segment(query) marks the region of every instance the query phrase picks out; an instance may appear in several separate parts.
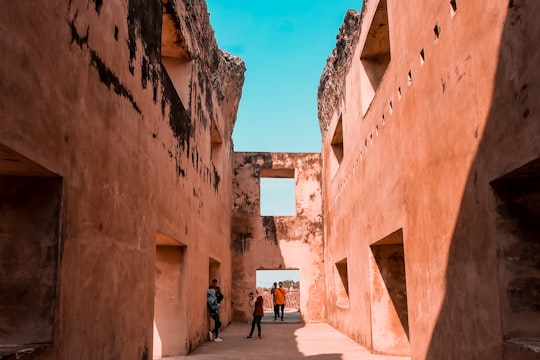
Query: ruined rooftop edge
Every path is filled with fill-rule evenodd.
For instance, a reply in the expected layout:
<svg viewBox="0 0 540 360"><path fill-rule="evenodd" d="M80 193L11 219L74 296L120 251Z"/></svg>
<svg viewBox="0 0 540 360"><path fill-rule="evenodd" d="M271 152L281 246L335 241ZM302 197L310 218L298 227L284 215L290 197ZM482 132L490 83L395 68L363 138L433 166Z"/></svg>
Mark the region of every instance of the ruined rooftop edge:
<svg viewBox="0 0 540 360"><path fill-rule="evenodd" d="M346 13L342 24L336 37L336 45L331 54L327 59L327 63L322 73L319 84L318 91L318 114L320 129L323 136L327 130L333 115L339 105L346 74L350 66L354 49L359 38L359 31L363 12L361 13L349 8Z"/></svg>

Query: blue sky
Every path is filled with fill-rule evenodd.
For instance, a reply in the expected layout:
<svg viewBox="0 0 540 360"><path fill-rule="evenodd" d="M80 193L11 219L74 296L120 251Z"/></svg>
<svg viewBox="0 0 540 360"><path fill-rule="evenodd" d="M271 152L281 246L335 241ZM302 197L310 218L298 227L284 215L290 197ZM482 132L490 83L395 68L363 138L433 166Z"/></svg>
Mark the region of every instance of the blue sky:
<svg viewBox="0 0 540 360"><path fill-rule="evenodd" d="M256 287L271 288L274 282L278 282L286 280L290 280L299 281L300 279L300 270L257 270L256 277Z"/></svg>
<svg viewBox="0 0 540 360"><path fill-rule="evenodd" d="M347 9L351 8L358 11L361 7L361 0L330 1L326 0L207 0L210 19L220 48L243 59L247 68L243 90L233 137L235 151L278 152L321 152L321 137L317 115L317 90L321 74L327 59L335 46L335 40Z"/></svg>

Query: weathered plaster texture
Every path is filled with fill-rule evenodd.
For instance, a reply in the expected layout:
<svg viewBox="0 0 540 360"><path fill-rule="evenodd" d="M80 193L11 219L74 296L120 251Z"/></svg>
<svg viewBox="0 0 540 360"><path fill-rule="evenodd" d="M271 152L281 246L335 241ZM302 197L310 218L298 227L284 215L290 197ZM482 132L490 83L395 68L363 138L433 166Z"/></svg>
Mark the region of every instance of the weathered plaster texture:
<svg viewBox="0 0 540 360"><path fill-rule="evenodd" d="M323 246L321 188L321 167L320 154L310 153L234 153L233 170L234 205L231 248L233 259L235 290L234 298L235 310L234 319L247 322L252 316L247 300L249 292L255 290L256 270L285 269L298 269L300 273L301 292L300 297L300 309L303 320L307 322L324 321L324 303ZM266 176L280 177L284 169L294 171L296 195L296 216L260 216L260 180L261 172Z"/></svg>
<svg viewBox="0 0 540 360"><path fill-rule="evenodd" d="M354 51L340 45L356 35L344 34L323 73L319 90L319 114L323 140L323 188L327 314L328 322L362 344L382 352L396 352L395 335L405 322L395 320L400 308L371 292L384 291L389 300L394 282L375 264L373 246L397 231L401 231L406 283L406 296L410 353L413 359L532 358L539 354L531 350L540 338L538 290L540 275L538 264L538 208L540 140L540 74L537 69L540 57L537 41L540 36L540 3L534 0L460 1L424 1L420 7L401 1L368 0L365 6ZM349 307L339 306L339 287L335 277L329 276L344 258L348 262ZM379 58L368 57L369 50L386 47L390 53L381 52ZM388 40L376 35L379 28L388 30ZM381 323L381 315L392 313L386 324ZM340 159L336 173L332 176L332 163ZM397 352L407 353L407 345ZM336 155L336 148L342 152L342 158Z"/></svg>
<svg viewBox="0 0 540 360"><path fill-rule="evenodd" d="M231 282L230 236L232 209L231 136L246 68L241 60L218 49L204 1L184 0L149 2L139 0L119 1L17 1L1 6L0 22L2 65L0 69L0 150L11 155L0 160L1 187L2 211L0 226L2 255L0 269L12 271L9 285L4 277L0 283L0 306L1 348L14 343L22 344L38 341L48 345L33 356L37 359L151 359L154 330L159 333L163 353L184 354L206 341L208 330L206 292L210 277L217 277L230 304ZM33 200L52 203L51 208L24 202L32 192L22 191L36 173L60 179L61 188ZM40 215L39 221L31 218L15 227L13 217L23 214ZM222 320L226 326L232 319L231 305L223 306ZM179 73L162 65L162 56L179 65ZM154 310L155 305L172 311L168 320ZM45 329L27 331L36 319ZM60 194L61 212L52 206ZM14 173L29 179L22 182L13 177ZM20 319L18 323L2 321L8 317ZM44 242L43 236L54 235L50 242ZM19 274L9 269L22 268ZM12 253L8 262L3 256Z"/></svg>

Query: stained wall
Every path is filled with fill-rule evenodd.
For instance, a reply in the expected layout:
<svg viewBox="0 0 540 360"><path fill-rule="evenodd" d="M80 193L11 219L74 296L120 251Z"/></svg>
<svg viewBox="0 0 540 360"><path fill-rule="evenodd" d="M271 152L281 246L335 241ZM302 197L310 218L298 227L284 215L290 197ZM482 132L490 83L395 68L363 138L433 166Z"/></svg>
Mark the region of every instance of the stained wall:
<svg viewBox="0 0 540 360"><path fill-rule="evenodd" d="M323 240L321 190L321 164L320 153L255 153L235 152L233 159L233 200L234 208L232 222L231 246L233 273L235 288L233 299L234 305L234 321L251 321L252 311L248 301L248 294L256 290L256 270L274 270L297 269L300 274L300 309L302 320L306 322L325 321L324 287ZM293 178L295 183L295 216L260 216L260 181L261 177Z"/></svg>
<svg viewBox="0 0 540 360"><path fill-rule="evenodd" d="M319 117L323 141L323 210L325 238L325 264L328 322L360 343L377 352L411 355L413 359L504 358L521 359L537 357L534 343L539 337L537 296L539 274L536 219L538 205L538 159L540 152L539 92L540 76L535 66L540 56L535 40L540 36L540 28L536 20L540 12L538 2L525 0L484 2L456 1L427 1L418 6L399 1L369 0L360 13L351 11L346 17L319 85ZM329 274L339 272L346 265L347 282ZM348 293L341 290L346 282Z"/></svg>
<svg viewBox="0 0 540 360"><path fill-rule="evenodd" d="M112 1L25 1L0 6L0 52L2 56L0 95L1 184L2 209L12 215L2 218L2 257L0 268L12 277L0 281L0 319L5 319L15 310L20 323L2 321L2 354L17 351L11 345L18 344L35 349L33 359L150 359L156 335L160 338L163 354L186 354L207 339L209 326L205 295L211 278L217 277L230 304L231 283L230 233L232 212L231 136L243 82L244 63L217 48L204 1ZM33 193L23 189L33 183L47 184L35 176L56 179L56 187L37 198L27 198ZM173 309L171 323L165 323L155 306ZM232 319L231 305L223 307L222 320L226 326ZM42 325L36 335L29 332L35 321ZM16 225L18 214L28 214L26 222ZM26 177L21 182L13 176ZM172 272L160 276L167 268Z"/></svg>

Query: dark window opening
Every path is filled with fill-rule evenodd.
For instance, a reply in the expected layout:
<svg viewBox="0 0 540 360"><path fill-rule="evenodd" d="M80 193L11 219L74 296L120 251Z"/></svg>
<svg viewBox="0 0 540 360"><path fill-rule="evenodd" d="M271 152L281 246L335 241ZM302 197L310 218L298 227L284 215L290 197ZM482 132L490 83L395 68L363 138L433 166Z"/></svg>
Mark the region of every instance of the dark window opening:
<svg viewBox="0 0 540 360"><path fill-rule="evenodd" d="M335 281L337 299L336 300L336 304L338 307L348 309L349 307L349 296L348 265L347 258L345 258L335 263Z"/></svg>
<svg viewBox="0 0 540 360"><path fill-rule="evenodd" d="M527 343L533 344L540 342L540 328L536 325L540 323L540 182L540 158L539 158L491 182L493 188L496 195L496 228L498 267L498 277L501 319L506 353L519 353L520 348L528 348Z"/></svg>
<svg viewBox="0 0 540 360"><path fill-rule="evenodd" d="M62 178L14 151L0 144L0 193L1 205L0 228L2 233L0 239L0 272L0 328L0 355L15 354L19 351L51 344L53 340L53 331L58 261L58 253L61 216Z"/></svg>
<svg viewBox="0 0 540 360"><path fill-rule="evenodd" d="M340 117L336 126L331 142L331 162L330 160L331 178L332 178L336 175L340 165L343 159L344 154L343 137L343 130L342 117Z"/></svg>

